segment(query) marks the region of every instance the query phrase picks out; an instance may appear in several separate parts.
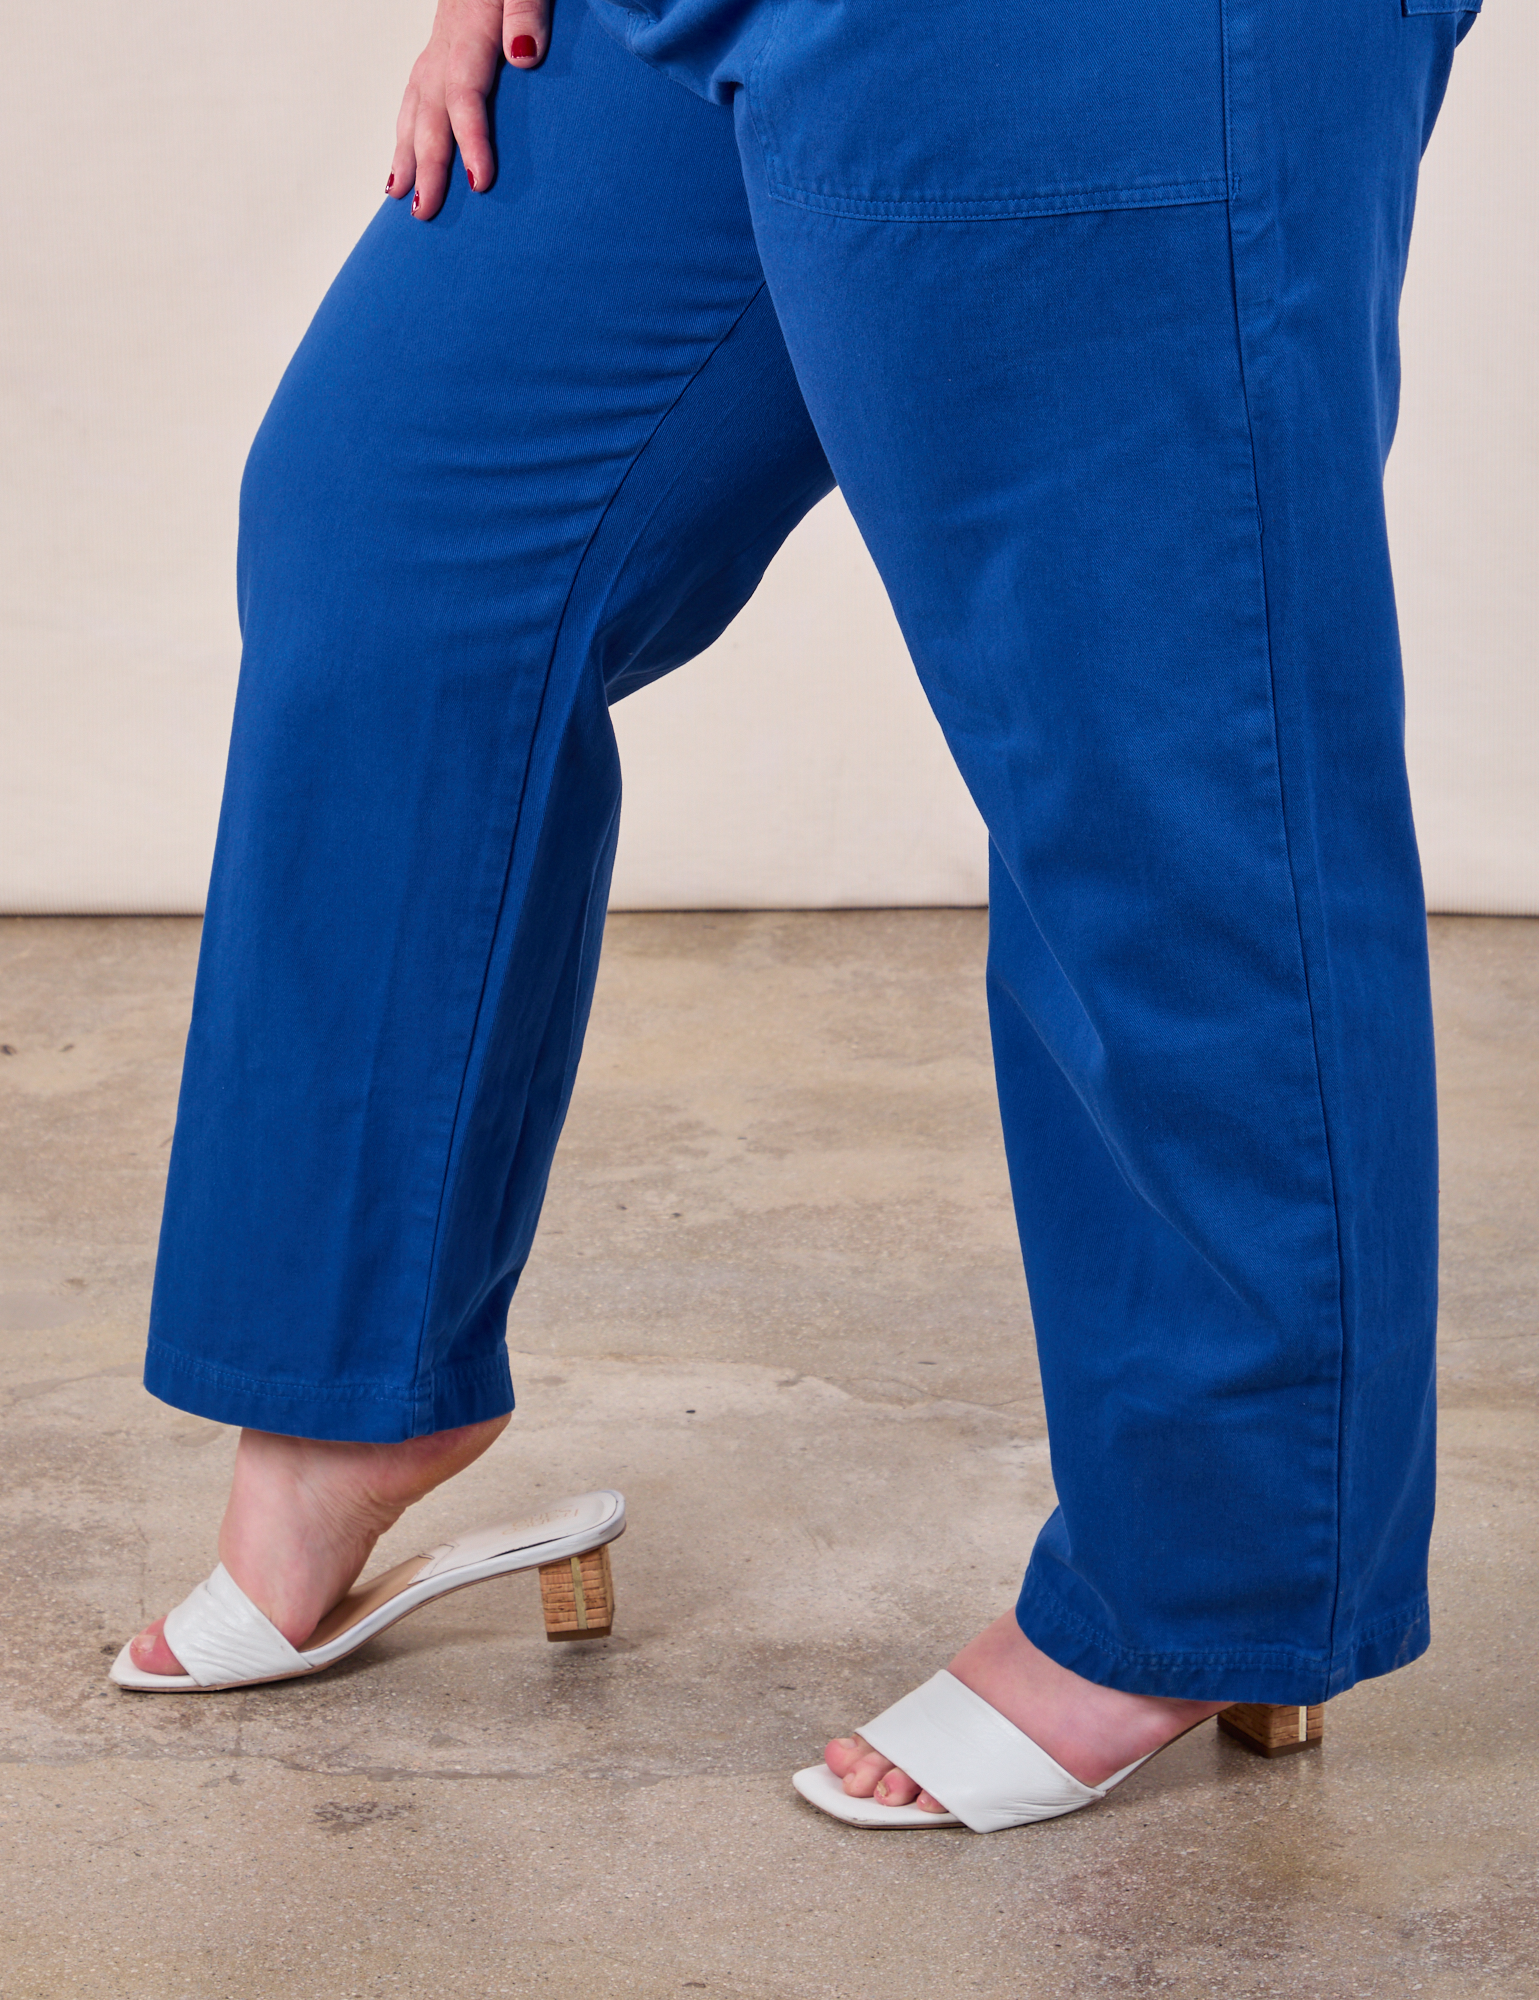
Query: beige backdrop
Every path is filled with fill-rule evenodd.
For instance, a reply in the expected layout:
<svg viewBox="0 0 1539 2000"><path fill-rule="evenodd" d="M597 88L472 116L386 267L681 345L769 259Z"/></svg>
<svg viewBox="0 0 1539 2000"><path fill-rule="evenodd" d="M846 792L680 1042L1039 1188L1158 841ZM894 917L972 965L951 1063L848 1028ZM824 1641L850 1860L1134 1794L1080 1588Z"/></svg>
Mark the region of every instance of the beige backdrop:
<svg viewBox="0 0 1539 2000"><path fill-rule="evenodd" d="M428 0L276 0L247 11L145 0L131 20L7 0L0 104L7 140L7 226L0 371L0 910L175 911L201 907L236 663L232 546L239 466L268 396L327 281L379 198L399 88L427 25ZM1428 161L1405 311L1405 405L1389 488L1405 637L1413 777L1433 908L1539 913L1539 723L1532 612L1539 434L1539 240L1530 205L1539 177L1539 10L1518 0L1493 0L1464 50ZM824 905L983 901L984 838L916 688L881 589L837 498L793 536L750 609L710 654L617 710L628 790L615 899L622 907Z"/></svg>

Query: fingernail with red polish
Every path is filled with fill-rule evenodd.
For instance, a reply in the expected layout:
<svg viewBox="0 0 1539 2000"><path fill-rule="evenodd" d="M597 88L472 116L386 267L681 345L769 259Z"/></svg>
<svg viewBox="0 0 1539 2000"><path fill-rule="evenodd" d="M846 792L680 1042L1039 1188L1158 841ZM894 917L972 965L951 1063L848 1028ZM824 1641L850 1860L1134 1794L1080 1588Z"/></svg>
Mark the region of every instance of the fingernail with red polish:
<svg viewBox="0 0 1539 2000"><path fill-rule="evenodd" d="M387 177L386 188L387 193L393 189L395 177L393 172Z"/></svg>
<svg viewBox="0 0 1539 2000"><path fill-rule="evenodd" d="M420 209L420 193L414 192L412 198L412 211L415 215Z"/></svg>
<svg viewBox="0 0 1539 2000"><path fill-rule="evenodd" d="M534 58L537 53L537 44L534 37L527 35L519 35L513 38L510 50L510 60L526 60Z"/></svg>
<svg viewBox="0 0 1539 2000"><path fill-rule="evenodd" d="M469 186L473 192L477 187L477 182L475 172L467 168L467 178Z"/></svg>

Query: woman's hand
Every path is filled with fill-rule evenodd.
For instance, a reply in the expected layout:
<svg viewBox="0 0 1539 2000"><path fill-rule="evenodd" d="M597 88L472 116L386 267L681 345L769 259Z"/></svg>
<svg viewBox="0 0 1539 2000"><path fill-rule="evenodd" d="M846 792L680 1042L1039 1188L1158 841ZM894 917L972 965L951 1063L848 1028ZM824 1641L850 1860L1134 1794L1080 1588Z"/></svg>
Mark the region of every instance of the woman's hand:
<svg viewBox="0 0 1539 2000"><path fill-rule="evenodd" d="M424 221L437 213L444 199L457 141L471 189L484 192L496 175L485 104L503 55L514 68L533 69L543 60L549 45L549 0L439 0L430 40L412 70L397 122L396 145L386 191L396 200L412 191L412 212Z"/></svg>

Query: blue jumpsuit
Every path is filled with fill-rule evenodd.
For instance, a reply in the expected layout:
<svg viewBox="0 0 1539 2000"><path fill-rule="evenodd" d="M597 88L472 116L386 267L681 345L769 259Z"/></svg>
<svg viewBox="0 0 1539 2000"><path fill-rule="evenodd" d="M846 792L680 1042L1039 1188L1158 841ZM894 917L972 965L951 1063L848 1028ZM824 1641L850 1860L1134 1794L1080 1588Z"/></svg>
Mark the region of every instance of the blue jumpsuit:
<svg viewBox="0 0 1539 2000"><path fill-rule="evenodd" d="M1402 752L1402 690L1381 484L1398 401L1396 319L1420 156L1472 10L1413 0L560 0L544 68L502 75L492 106L500 174L485 196L455 185L434 222L386 204L327 295L256 438L243 486L239 586L245 653L163 1225L146 1374L157 1396L220 1421L321 1438L395 1440L492 1417L512 1407L504 1328L574 1079L600 946L621 789L608 704L698 653L732 619L790 528L837 479L882 573L925 688L991 835L989 994L1001 1106L1061 1500L1030 1555L1018 1617L1038 1646L1096 1682L1165 1696L1312 1703L1415 1657L1427 1643L1426 1554L1433 1499L1436 1156L1425 918Z"/></svg>

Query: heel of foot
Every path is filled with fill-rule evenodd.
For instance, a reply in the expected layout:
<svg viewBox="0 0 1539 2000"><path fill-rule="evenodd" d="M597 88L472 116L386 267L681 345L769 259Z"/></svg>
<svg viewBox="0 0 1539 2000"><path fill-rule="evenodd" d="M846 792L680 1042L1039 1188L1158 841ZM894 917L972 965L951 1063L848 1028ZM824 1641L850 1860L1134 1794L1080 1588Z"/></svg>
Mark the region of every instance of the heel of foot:
<svg viewBox="0 0 1539 2000"><path fill-rule="evenodd" d="M1255 1704L1234 1704L1219 1713L1217 1720L1220 1728L1233 1739L1256 1753L1272 1758L1319 1746L1323 1739L1324 1704L1302 1707Z"/></svg>
<svg viewBox="0 0 1539 2000"><path fill-rule="evenodd" d="M539 1574L543 1612L547 1639L553 1641L579 1640L607 1636L612 1628L615 1598L608 1544L582 1555L540 1567Z"/></svg>

